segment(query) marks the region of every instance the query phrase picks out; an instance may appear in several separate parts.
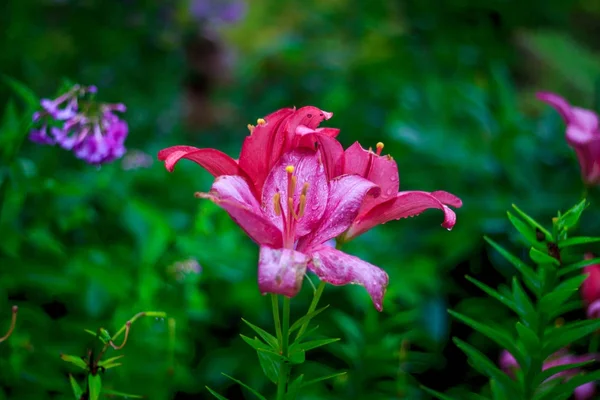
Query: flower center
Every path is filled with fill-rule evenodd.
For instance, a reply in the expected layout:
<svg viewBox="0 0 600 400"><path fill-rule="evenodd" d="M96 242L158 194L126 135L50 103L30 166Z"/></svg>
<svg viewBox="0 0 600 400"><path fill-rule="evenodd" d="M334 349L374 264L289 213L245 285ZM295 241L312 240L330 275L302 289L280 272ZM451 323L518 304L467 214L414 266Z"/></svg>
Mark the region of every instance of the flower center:
<svg viewBox="0 0 600 400"><path fill-rule="evenodd" d="M295 167L289 164L285 169L287 173L287 189L286 198L282 200L282 194L278 191L273 197L274 212L278 216L282 216L283 222L284 247L289 248L293 248L295 240L295 232L296 222L302 218L305 212L306 202L309 183L305 182L302 187L297 208L294 204L294 196L297 184L297 178L294 174ZM284 212L283 201L287 201L287 213Z"/></svg>

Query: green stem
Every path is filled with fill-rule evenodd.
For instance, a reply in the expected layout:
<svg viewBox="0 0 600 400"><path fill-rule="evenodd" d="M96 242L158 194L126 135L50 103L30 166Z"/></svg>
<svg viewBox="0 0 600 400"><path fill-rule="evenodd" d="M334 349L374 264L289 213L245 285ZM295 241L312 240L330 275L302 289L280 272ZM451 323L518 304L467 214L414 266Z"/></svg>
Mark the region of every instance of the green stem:
<svg viewBox="0 0 600 400"><path fill-rule="evenodd" d="M320 282L315 292L307 313L309 314L315 311L326 284L324 281L320 281ZM300 328L297 334L296 339L297 339L305 332L309 325L309 321L306 321Z"/></svg>
<svg viewBox="0 0 600 400"><path fill-rule="evenodd" d="M287 361L289 340L290 312L290 299L284 296L283 301L283 319L281 337L281 355L286 360L282 360L280 364L278 385L277 386L277 400L283 400L285 396L287 388L287 384L290 371Z"/></svg>
<svg viewBox="0 0 600 400"><path fill-rule="evenodd" d="M281 326L280 318L279 313L279 306L278 299L277 295L273 294L271 294L272 306L273 315L276 333L277 338L281 348L282 339Z"/></svg>

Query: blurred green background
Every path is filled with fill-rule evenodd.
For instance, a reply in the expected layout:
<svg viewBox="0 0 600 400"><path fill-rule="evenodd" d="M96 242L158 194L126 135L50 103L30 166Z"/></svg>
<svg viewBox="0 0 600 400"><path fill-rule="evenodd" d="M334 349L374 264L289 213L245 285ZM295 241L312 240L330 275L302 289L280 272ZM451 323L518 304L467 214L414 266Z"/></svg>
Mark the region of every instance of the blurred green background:
<svg viewBox="0 0 600 400"><path fill-rule="evenodd" d="M239 333L252 335L240 317L273 331L269 299L260 295L256 284L257 248L219 207L192 197L195 191L210 189L211 176L192 162L182 162L171 175L154 157L161 148L178 144L218 148L236 157L248 124L281 107L313 105L335 114L326 125L341 128L340 141L346 146L358 139L366 148L380 141L399 164L402 190L447 190L465 202L452 233L440 227L441 214L434 211L376 228L345 246L345 250L385 269L391 278L382 314L376 312L362 287L327 287L322 302L332 307L317 318L319 334L343 340L313 352L302 369L307 378L347 369L348 375L308 389L302 399L429 399L418 388L419 382L442 392L453 386L477 389L487 381L470 370L464 357L448 339L452 334L471 341L493 357L500 350L470 329L450 321L445 310L451 307L471 316L499 322L512 318L495 301L486 299L463 278L467 272L494 286L513 272L481 239L485 233L514 250L519 248L505 215L513 202L535 218L546 220L579 201L583 192L576 158L564 140L564 125L555 111L533 99L536 90L556 91L581 107L599 109L597 83L600 76L600 3L595 0L491 0L371 0L248 0L247 4L221 1L9 0L0 4L0 72L23 82L41 97L53 97L64 78L98 86L100 100L125 103L130 131L125 158L100 168L88 166L61 149L25 142L14 165L0 165L0 173L7 189L0 224L0 332L9 326L11 305L21 308L13 337L0 345L0 399L72 399L67 375L78 370L60 359L60 353L84 356L93 338L82 330L103 327L113 332L139 311L165 311L172 320L141 319L133 325L122 366L106 372L104 386L154 399L208 399L207 385L234 400L248 394L220 374L224 371L268 395L274 390L262 373L253 350L239 338ZM0 87L0 106L27 120L26 107L6 84ZM310 303L311 288L307 283L292 303L292 314L299 318ZM597 235L600 207L591 207L579 232ZM6 111L0 137L8 135L10 112ZM589 194L591 201L600 196L595 188Z"/></svg>

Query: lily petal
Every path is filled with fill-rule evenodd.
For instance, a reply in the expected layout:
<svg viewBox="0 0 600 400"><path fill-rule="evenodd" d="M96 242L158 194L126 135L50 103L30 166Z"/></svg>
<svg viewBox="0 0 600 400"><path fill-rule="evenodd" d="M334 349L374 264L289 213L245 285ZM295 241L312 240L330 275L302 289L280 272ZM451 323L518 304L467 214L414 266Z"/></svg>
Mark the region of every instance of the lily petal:
<svg viewBox="0 0 600 400"><path fill-rule="evenodd" d="M307 149L297 149L283 155L276 166L275 165L266 180L263 188L262 201L265 213L272 223L280 229L284 230L283 221L287 219L289 213L288 206L288 173L285 167L290 166L294 167L293 175L296 180L293 196L294 213L299 213L301 198L303 188L307 183L307 188L303 213L295 223L295 231L297 237L303 236L312 231L318 224L326 208L329 189L325 172L323 165L319 162L317 153ZM278 193L281 200L279 210L275 209L274 199Z"/></svg>
<svg viewBox="0 0 600 400"><path fill-rule="evenodd" d="M238 164L230 157L226 154L218 150L209 148L205 149L196 148L191 146L173 146L159 151L158 155L158 159L165 162L165 166L168 171L172 172L177 162L184 158L195 162L204 168L215 177L223 175L241 175L242 172Z"/></svg>
<svg viewBox="0 0 600 400"><path fill-rule="evenodd" d="M449 206L456 208L460 208L463 204L461 199L454 195L445 191L433 191L435 192L431 192L431 195L438 199L441 202Z"/></svg>
<svg viewBox="0 0 600 400"><path fill-rule="evenodd" d="M319 153L321 156L321 161L325 168L327 175L330 180L342 174L344 159L344 151L342 146L335 138L322 135L317 135L316 140L318 144Z"/></svg>
<svg viewBox="0 0 600 400"><path fill-rule="evenodd" d="M298 127L302 125L306 128L312 129L316 129L322 121L330 119L333 115L333 113L324 111L312 106L305 106L297 110L291 117L286 120L284 129L287 135L284 151L288 151L293 148L294 141Z"/></svg>
<svg viewBox="0 0 600 400"><path fill-rule="evenodd" d="M343 171L344 174L356 174L365 178L377 184L381 189L381 194L377 199L371 198L365 199L361 212L362 213L387 200L395 197L399 190L399 174L396 162L390 156L380 156L371 151L364 149L357 141L345 151Z"/></svg>
<svg viewBox="0 0 600 400"><path fill-rule="evenodd" d="M419 191L406 191L404 192L399 192L396 197L378 205L364 213L358 216L346 234L346 240L353 238L367 231L377 225L393 220L415 216L430 208L436 208L444 211L444 219L442 226L450 230L455 224L456 220L456 216L454 212L431 193Z"/></svg>
<svg viewBox="0 0 600 400"><path fill-rule="evenodd" d="M600 132L598 132L599 126L599 119L597 114L590 110L572 106L562 97L552 93L545 92L541 92L536 94L538 99L552 106L561 116L567 126L566 134L568 142L572 145L583 144L595 138Z"/></svg>
<svg viewBox="0 0 600 400"><path fill-rule="evenodd" d="M277 249L265 246L261 246L259 256L258 279L259 290L263 294L270 293L281 294L290 297L295 296L301 288L309 259L307 255L291 249Z"/></svg>
<svg viewBox="0 0 600 400"><path fill-rule="evenodd" d="M282 233L276 226L272 224L262 211L258 202L255 198L251 189L245 179L240 176L230 176L227 175L216 178L209 193L198 193L197 197L209 199L214 202L224 209L230 216L248 235L252 240L261 245L266 245L276 247L282 247Z"/></svg>
<svg viewBox="0 0 600 400"><path fill-rule="evenodd" d="M312 251L312 260L309 265L309 269L318 275L320 279L334 285L358 284L365 287L371 297L376 309L381 312L383 308L383 299L389 280L387 273L381 269L356 257L352 256L328 246L321 246Z"/></svg>
<svg viewBox="0 0 600 400"><path fill-rule="evenodd" d="M282 129L282 125L288 117L294 114L295 110L290 108L285 108L272 113L264 118L264 123L257 124L253 129L251 135L246 137L243 143L239 159L239 165L251 178L256 190L259 195L265 180L273 164L281 155L286 136Z"/></svg>
<svg viewBox="0 0 600 400"><path fill-rule="evenodd" d="M298 249L307 249L312 246L319 245L343 233L350 227L357 216L360 208L364 200L367 195L377 196L380 191L379 187L372 182L357 175L344 175L334 179L329 182L329 197L325 211L322 216L319 226L315 228L311 234L301 239L298 243Z"/></svg>

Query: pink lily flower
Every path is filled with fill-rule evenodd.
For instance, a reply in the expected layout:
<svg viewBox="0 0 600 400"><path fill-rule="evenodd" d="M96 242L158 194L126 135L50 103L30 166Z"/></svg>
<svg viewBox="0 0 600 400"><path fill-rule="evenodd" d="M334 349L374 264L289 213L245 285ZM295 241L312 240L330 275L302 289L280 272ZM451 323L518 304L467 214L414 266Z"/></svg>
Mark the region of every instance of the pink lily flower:
<svg viewBox="0 0 600 400"><path fill-rule="evenodd" d="M579 356L568 353L568 349L562 349L547 358L542 367L543 371L556 366L572 364L595 360L598 355L590 354ZM513 378L515 377L515 370L521 369L513 355L506 350L503 350L500 356L499 365L503 371ZM589 400L593 398L596 391L594 382L589 382L576 388L574 392L574 396L576 400ZM573 368L553 375L544 382L561 377L567 380L579 374L582 370L578 368Z"/></svg>
<svg viewBox="0 0 600 400"><path fill-rule="evenodd" d="M422 191L399 191L399 174L397 164L390 155L382 156L383 143L378 143L376 152L366 150L357 142L344 151L335 139L321 135L317 140L328 172L328 176L333 177L345 174L356 174L376 184L381 190L381 194L377 198L370 196L365 198L358 215L349 228L338 240L348 241L378 225L393 220L416 216L428 209L441 209L444 213L444 220L442 226L450 230L455 225L456 215L448 206L458 208L462 207L462 201L457 197L445 191L426 192Z"/></svg>
<svg viewBox="0 0 600 400"><path fill-rule="evenodd" d="M370 295L376 308L382 310L383 297L388 283L388 275L376 266L331 247L330 240L347 230L357 215L366 195L378 196L380 190L374 183L356 175L341 175L329 181L318 152L308 149L295 149L284 154L271 169L262 186L262 194L258 200L254 195L251 183L241 175L222 175L216 178L209 193L199 193L198 197L210 199L224 209L239 226L260 246L258 272L258 283L261 293L278 293L293 298L300 289L307 268L315 273L324 281L334 285L357 284L364 286Z"/></svg>
<svg viewBox="0 0 600 400"><path fill-rule="evenodd" d="M598 264L588 266L584 267L584 273L589 274L581 286L581 293L583 300L586 305L588 318L600 318L600 265ZM595 257L590 253L586 253L584 259L592 259Z"/></svg>
<svg viewBox="0 0 600 400"><path fill-rule="evenodd" d="M566 125L566 138L568 143L575 151L577 155L583 179L586 184L593 185L600 183L600 128L598 116L593 111L572 106L563 98L555 94L546 92L538 92L537 98L555 108L563 119Z"/></svg>
<svg viewBox="0 0 600 400"><path fill-rule="evenodd" d="M326 112L312 106L306 106L297 110L289 108L281 109L263 118L258 119L256 126L249 125L250 135L245 138L240 154L237 160L218 150L207 148L198 148L190 146L174 146L161 150L158 154L159 160L164 161L166 169L172 172L177 162L182 159L187 159L195 162L204 168L216 178L223 175L239 175L249 182L256 198L259 199L262 192L262 187L268 174L284 153L288 151L299 141L295 139L296 134L305 130L334 137L339 133L339 129L329 128L317 128L320 123L331 118L333 113Z"/></svg>

